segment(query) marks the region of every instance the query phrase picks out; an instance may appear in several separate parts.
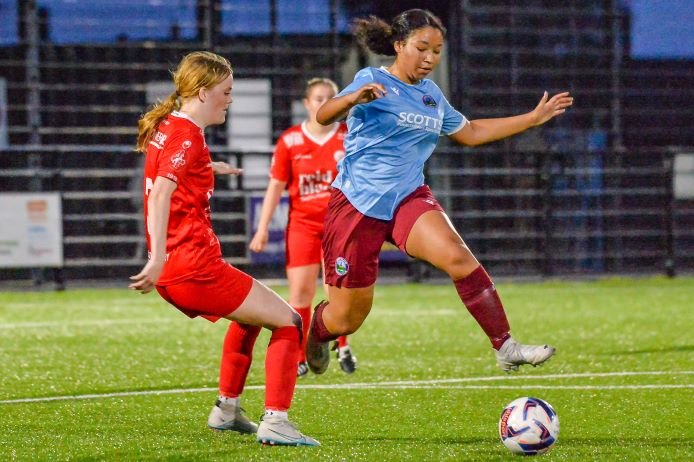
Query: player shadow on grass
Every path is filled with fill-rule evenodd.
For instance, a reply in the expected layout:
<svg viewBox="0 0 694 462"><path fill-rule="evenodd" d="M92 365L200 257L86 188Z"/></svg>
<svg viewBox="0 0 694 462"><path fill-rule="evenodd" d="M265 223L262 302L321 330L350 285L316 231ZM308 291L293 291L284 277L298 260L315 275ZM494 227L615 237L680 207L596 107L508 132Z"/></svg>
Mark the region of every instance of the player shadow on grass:
<svg viewBox="0 0 694 462"><path fill-rule="evenodd" d="M399 437L374 435L368 436L361 435L357 438L353 439L359 441L401 443L410 444L416 439L418 444L433 444L449 446L450 445L476 445L497 444L498 438L480 437L457 437L453 436L449 437L421 438L421 436L405 436ZM353 438L339 438L344 442Z"/></svg>
<svg viewBox="0 0 694 462"><path fill-rule="evenodd" d="M640 438L631 437L615 438L614 436L602 437L566 437L562 438L560 434L559 442L563 443L567 447L593 447L591 446L605 447L606 451L600 454L602 457L610 453L623 456L623 449L637 447L641 448L670 447L682 448L683 440L677 437L655 437L651 434Z"/></svg>
<svg viewBox="0 0 694 462"><path fill-rule="evenodd" d="M641 354L662 353L688 353L694 351L694 345L684 345L680 346L675 346L663 348L656 348L635 350L621 351L611 351L599 353L595 353L595 355L611 356L614 355L637 355Z"/></svg>

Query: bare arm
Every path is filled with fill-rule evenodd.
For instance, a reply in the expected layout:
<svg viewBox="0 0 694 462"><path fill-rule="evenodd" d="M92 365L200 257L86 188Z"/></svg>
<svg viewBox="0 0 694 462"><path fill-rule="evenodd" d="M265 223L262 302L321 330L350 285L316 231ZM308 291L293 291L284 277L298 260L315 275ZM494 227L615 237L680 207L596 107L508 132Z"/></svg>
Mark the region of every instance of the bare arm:
<svg viewBox="0 0 694 462"><path fill-rule="evenodd" d="M151 254L147 263L138 274L130 277L133 282L128 287L134 290L139 290L143 295L153 290L164 267L166 255L166 241L172 192L178 187L176 183L163 177L157 177L147 197L148 213L148 233L150 238Z"/></svg>
<svg viewBox="0 0 694 462"><path fill-rule="evenodd" d="M384 96L386 92L384 87L380 84L373 82L363 86L354 92L338 97L333 98L325 102L319 109L316 115L316 120L321 124L326 126L343 119L348 113L351 108L359 104L367 103Z"/></svg>
<svg viewBox="0 0 694 462"><path fill-rule="evenodd" d="M220 175L226 174L231 175L240 175L244 170L234 167L233 167L226 162L218 162L210 162L210 166L215 174Z"/></svg>
<svg viewBox="0 0 694 462"><path fill-rule="evenodd" d="M249 245L250 250L257 252L262 252L267 244L269 237L269 225L278 203L287 183L271 178L267 188L262 207L257 230Z"/></svg>
<svg viewBox="0 0 694 462"><path fill-rule="evenodd" d="M546 91L535 109L528 113L510 117L472 120L460 130L450 135L450 139L459 144L470 146L475 146L503 139L522 132L530 128L540 125L565 112L573 103L573 98L566 92L555 95L550 99Z"/></svg>

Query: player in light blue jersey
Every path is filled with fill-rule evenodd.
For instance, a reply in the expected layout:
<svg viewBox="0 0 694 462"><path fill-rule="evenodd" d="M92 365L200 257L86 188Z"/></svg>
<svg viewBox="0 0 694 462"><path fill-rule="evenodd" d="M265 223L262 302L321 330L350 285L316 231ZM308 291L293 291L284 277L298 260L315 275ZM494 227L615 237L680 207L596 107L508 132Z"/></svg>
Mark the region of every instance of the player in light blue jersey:
<svg viewBox="0 0 694 462"><path fill-rule="evenodd" d="M353 94L365 85L376 83L385 89L384 97L367 104L354 106L347 119L349 132L345 139L345 150L347 155L339 169L339 173L333 186L341 190L353 205L364 215L385 220L392 219L396 207L406 197L424 183L423 165L432 153L441 135L448 135L463 129L467 119L450 105L436 84L427 78L412 84L403 81L384 67L363 69L357 73L353 82L339 93L338 97Z"/></svg>
<svg viewBox="0 0 694 462"><path fill-rule="evenodd" d="M317 121L327 125L347 116L348 132L345 142L346 157L340 162L325 222L323 241L325 280L329 287L329 302L322 302L316 307L308 335L307 358L310 368L316 373L324 373L329 361L328 342L340 335L352 334L361 326L371 309L378 266L378 256L383 242L390 241L411 256L426 261L446 272L451 278L462 301L490 339L500 367L508 372L524 364L540 365L554 354L555 349L547 345L522 345L512 338L503 306L492 281L455 229L424 181L423 169L440 136L445 135L458 144L474 146L505 138L542 124L563 113L574 102L568 93L560 93L550 98L546 92L532 111L512 117L468 120L450 105L436 84L426 78L439 63L446 32L439 19L429 11L416 9L402 12L389 24L373 16L355 21L355 34L362 45L379 54L396 56L390 67L364 69L358 72L353 82L318 110Z"/></svg>

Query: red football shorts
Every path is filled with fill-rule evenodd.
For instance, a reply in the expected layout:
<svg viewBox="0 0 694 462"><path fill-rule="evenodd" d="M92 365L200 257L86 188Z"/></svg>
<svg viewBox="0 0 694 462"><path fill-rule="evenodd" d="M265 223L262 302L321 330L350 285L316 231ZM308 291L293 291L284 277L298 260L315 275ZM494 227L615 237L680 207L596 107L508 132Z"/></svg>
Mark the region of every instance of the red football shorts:
<svg viewBox="0 0 694 462"><path fill-rule="evenodd" d="M286 268L298 267L316 264L321 264L322 260L321 238L322 232L322 224L312 227L297 225L290 223L286 232Z"/></svg>
<svg viewBox="0 0 694 462"><path fill-rule="evenodd" d="M396 210L393 219L388 221L366 216L356 210L340 190L333 188L328 207L322 244L325 261L325 282L331 286L351 288L364 288L375 284L378 272L378 258L382 245L387 241L392 243L405 252L405 245L412 227L421 215L432 210L444 212L427 185L422 185L404 199Z"/></svg>
<svg viewBox="0 0 694 462"><path fill-rule="evenodd" d="M207 266L205 273L196 275L191 278L176 284L156 287L160 295L169 303L191 318L200 316L205 318L215 323L219 318L226 317L240 306L246 298L250 291L253 283L253 278L220 258L211 264Z"/></svg>

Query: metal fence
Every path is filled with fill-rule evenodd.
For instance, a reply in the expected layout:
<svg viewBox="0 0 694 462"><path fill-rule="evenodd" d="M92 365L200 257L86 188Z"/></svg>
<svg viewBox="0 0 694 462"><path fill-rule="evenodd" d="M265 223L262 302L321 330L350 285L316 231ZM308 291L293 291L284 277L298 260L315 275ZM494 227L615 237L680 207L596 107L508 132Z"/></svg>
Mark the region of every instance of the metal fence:
<svg viewBox="0 0 694 462"><path fill-rule="evenodd" d="M496 274L534 276L691 271L694 267L694 202L672 196L673 152L667 145L694 145L690 123L694 113L694 68L691 62L638 62L628 59L628 13L618 0L529 1L521 5L511 0L445 0L426 3L449 26L448 44L435 78L454 105L471 118L505 115L531 108L544 90L571 90L578 100L575 108L548 126L481 150L441 147L429 163L428 178L458 229L477 255ZM162 9L160 2L60 2L44 0L0 0L0 77L7 85L7 148L0 137L0 191L60 191L63 200L66 268L62 272L69 278L126 276L144 261L139 170L142 157L131 150L139 116L152 99L150 84L170 80L169 70L189 51L206 48L230 57L238 80L254 79L268 83L260 94L267 102L264 142L241 143L233 127L257 115L259 100L252 92L245 95L249 109L225 127L212 127L206 135L217 156L226 156L240 166L270 155L270 144L294 121L306 78L327 75L343 86L359 67L380 62L357 49L346 25L350 17L375 14L388 19L402 7L387 1L308 0L300 5L282 0L177 0L176 8ZM247 249L249 196L262 190L263 179L259 176L219 182L213 201L215 223L226 257L239 266L251 265ZM26 276L26 272L2 270L0 275L13 278ZM96 4L111 8L109 15L94 14ZM235 91L234 111L245 96ZM665 108L664 101L677 101Z"/></svg>
<svg viewBox="0 0 694 462"><path fill-rule="evenodd" d="M447 150L439 153L428 175L457 228L481 260L502 274L543 276L577 274L661 273L674 274L675 270L691 271L694 267L694 234L691 229L694 217L694 202L673 197L673 152L663 149L654 148L625 151L520 151L506 152L498 149L474 150Z"/></svg>
<svg viewBox="0 0 694 462"><path fill-rule="evenodd" d="M660 149L631 152L506 152L496 149L463 149L443 148L434 154L428 169L428 179L441 203L474 253L494 274L521 277L639 273L671 273L694 270L694 203L673 198L673 153ZM64 273L68 279L91 277L124 277L144 264L146 252L143 234L141 166L142 156L126 146L63 146L43 149L19 148L0 152L0 191L58 191L62 196L65 264ZM260 191L243 185L250 179L240 176L228 180L218 177L212 204L214 225L221 241L225 258L242 267L248 266L249 195ZM243 166L249 155L270 156L268 152L235 152L213 147L214 157ZM283 265L276 265L268 274L282 276ZM425 276L438 274L422 267ZM5 271L5 276L23 276ZM402 275L408 266L402 263Z"/></svg>

